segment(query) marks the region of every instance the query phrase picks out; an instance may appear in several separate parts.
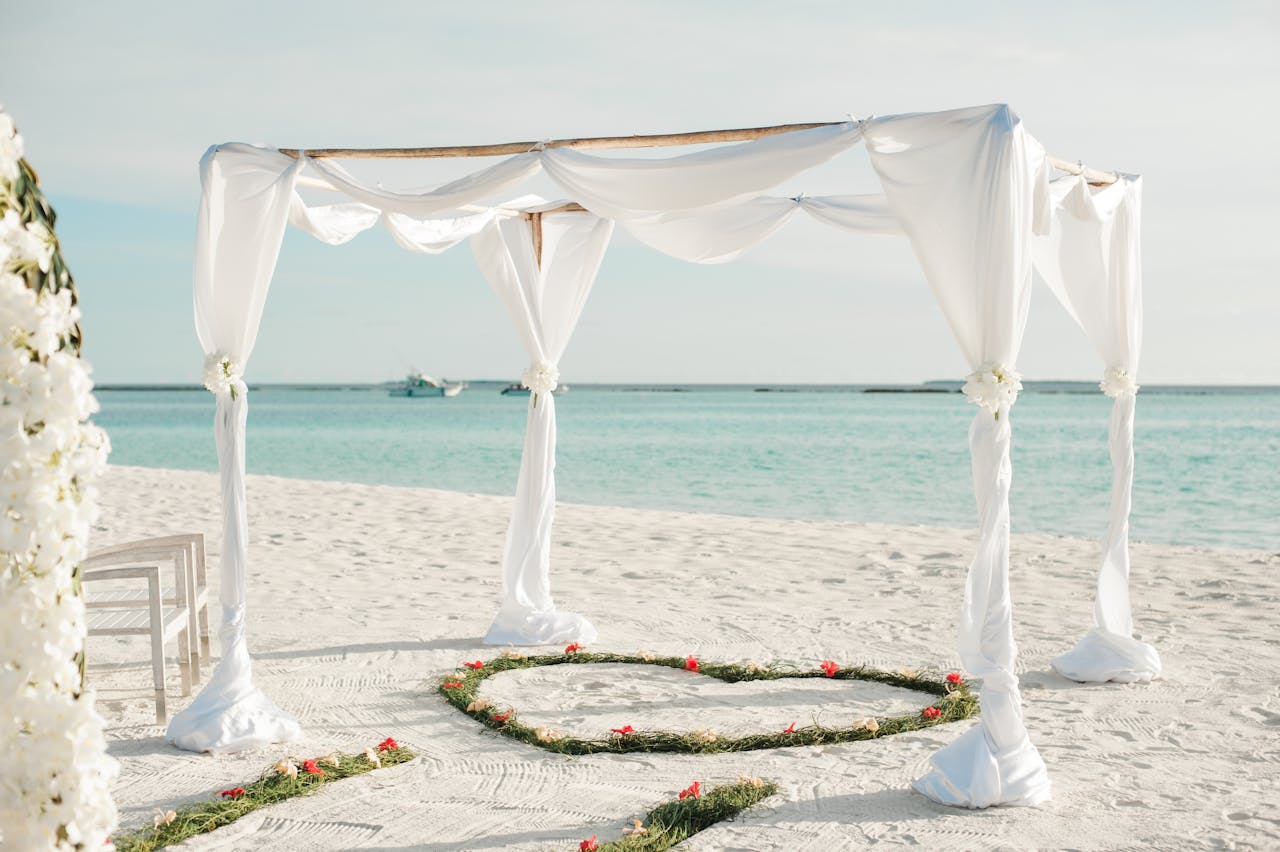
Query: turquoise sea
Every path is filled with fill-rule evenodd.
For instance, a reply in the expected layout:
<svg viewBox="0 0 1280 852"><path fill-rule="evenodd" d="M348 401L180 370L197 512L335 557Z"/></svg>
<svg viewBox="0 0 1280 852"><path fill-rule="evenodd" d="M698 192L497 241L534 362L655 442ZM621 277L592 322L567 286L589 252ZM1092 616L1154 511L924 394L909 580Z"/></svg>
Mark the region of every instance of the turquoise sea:
<svg viewBox="0 0 1280 852"><path fill-rule="evenodd" d="M872 392L860 387L654 387L576 385L557 400L559 439L557 481L564 502L797 519L866 521L968 527L975 522L966 433L974 409L950 386L927 386L935 392ZM256 387L251 390L247 458L249 472L301 478L415 486L494 494L514 493L528 398L500 396L501 383L474 383L456 399L394 399L381 387ZM1133 536L1141 540L1280 550L1280 388L1159 388L1143 387L1138 401ZM1091 384L1029 384L1014 410L1013 529L1096 537L1105 523L1111 476L1106 442L1110 401ZM213 397L201 389L106 389L97 391L103 409L95 419L111 434L114 464L216 471L212 431Z"/></svg>

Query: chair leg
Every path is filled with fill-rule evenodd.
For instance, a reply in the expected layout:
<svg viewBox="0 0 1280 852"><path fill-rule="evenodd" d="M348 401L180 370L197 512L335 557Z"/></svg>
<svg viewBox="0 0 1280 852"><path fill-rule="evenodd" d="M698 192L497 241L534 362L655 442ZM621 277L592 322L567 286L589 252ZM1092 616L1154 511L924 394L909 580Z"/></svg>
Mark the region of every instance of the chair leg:
<svg viewBox="0 0 1280 852"><path fill-rule="evenodd" d="M200 651L206 665L212 665L210 642L210 633L208 609L206 595L206 603L198 611L199 623ZM207 584L205 544L203 534L198 534L194 540L193 549L197 588L205 588Z"/></svg>
<svg viewBox="0 0 1280 852"><path fill-rule="evenodd" d="M152 657L155 688L156 717L158 725L165 725L167 721L165 698L164 643L163 618L161 604L158 570L148 576L149 586L149 597L151 621Z"/></svg>
<svg viewBox="0 0 1280 852"><path fill-rule="evenodd" d="M201 679L201 662L198 638L199 634L198 618L196 611L196 576L194 558L194 546L188 545L182 552L183 567L186 580L186 599L188 610L188 631L192 682L198 684Z"/></svg>

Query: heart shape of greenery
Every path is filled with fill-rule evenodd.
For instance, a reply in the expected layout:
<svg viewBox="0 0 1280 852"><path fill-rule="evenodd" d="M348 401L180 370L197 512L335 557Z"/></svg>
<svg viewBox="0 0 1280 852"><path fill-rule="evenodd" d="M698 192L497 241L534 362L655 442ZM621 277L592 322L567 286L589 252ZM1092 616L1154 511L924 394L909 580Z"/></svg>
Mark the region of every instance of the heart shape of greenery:
<svg viewBox="0 0 1280 852"><path fill-rule="evenodd" d="M467 715L504 736L553 752L574 755L601 753L657 752L708 754L786 747L833 744L879 738L972 718L978 711L978 699L971 693L967 682L952 674L951 680L926 673L884 671L861 666L807 670L774 665L697 663L693 669L688 658L627 655L568 650L564 654L529 656L510 651L490 661L464 664L465 668L443 677L437 689L446 701ZM660 666L691 671L729 683L745 681L814 678L872 681L919 691L934 697L930 704L913 714L875 718L874 723L832 728L817 724L784 732L733 737L694 732L633 731L598 740L559 735L544 728L527 727L518 720L515 709L500 709L477 698L482 681L501 672L545 666L605 663Z"/></svg>

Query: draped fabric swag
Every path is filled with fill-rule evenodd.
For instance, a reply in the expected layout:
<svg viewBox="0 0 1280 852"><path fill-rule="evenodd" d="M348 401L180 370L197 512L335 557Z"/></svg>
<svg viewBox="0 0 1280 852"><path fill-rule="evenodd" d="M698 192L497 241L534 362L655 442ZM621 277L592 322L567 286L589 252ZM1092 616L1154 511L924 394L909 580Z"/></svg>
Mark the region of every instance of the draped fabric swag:
<svg viewBox="0 0 1280 852"><path fill-rule="evenodd" d="M298 724L253 686L245 633L247 526L244 496L244 442L248 395L243 380L286 222L336 246L381 223L407 250L434 255L470 238L477 265L502 303L531 362L525 381L531 388L524 448L503 560L504 600L485 640L492 643L533 644L593 641L597 631L585 617L556 609L550 587L550 544L555 502L555 386L559 364L594 283L615 222L641 241L672 256L703 264L731 261L784 226L798 211L846 231L908 237L971 370L1013 372L1028 312L1033 249L1044 277L1095 342L1112 372L1136 370L1140 309L1137 240L1140 182L1135 177L1098 192L1076 178L1049 182L1048 158L1011 109L996 106L851 121L673 157L629 160L538 146L437 188L403 193L369 185L330 160L287 156L272 148L232 143L210 149L203 159L195 273L195 323L209 363L227 363L235 393L218 392L216 423L224 506L222 659L206 689L170 725L169 738L185 749L228 752L298 737ZM982 679L982 722L936 755L915 789L942 803L971 807L1036 804L1049 798L1048 774L1022 722L1008 582L1011 396L979 410L969 432L979 523L979 545L968 574L959 630L960 655L969 673ZM1111 450L1116 467L1111 524L1105 538L1095 627L1075 650L1054 662L1064 674L1082 679L1145 679L1159 672L1155 650L1133 640L1127 593L1127 523L1132 475L1132 392L1116 396ZM773 197L763 194L779 183L842 153L863 140L885 195ZM544 173L586 212L554 212L559 205L529 196L495 206L488 200ZM307 204L300 187L342 195L339 203ZM530 229L529 212L540 213L540 250Z"/></svg>

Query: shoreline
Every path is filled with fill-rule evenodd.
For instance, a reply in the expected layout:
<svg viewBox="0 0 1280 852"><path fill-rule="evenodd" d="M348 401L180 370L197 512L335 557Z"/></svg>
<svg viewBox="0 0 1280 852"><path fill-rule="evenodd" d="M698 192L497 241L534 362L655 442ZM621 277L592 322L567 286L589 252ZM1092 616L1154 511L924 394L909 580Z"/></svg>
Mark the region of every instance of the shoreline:
<svg viewBox="0 0 1280 852"><path fill-rule="evenodd" d="M585 503L557 500L557 508L613 510L623 512L741 521L753 520L782 523L913 530L932 530L964 536L973 533L977 527L948 526L943 524L803 518L768 515L735 514L723 512L700 512L611 504ZM276 480L289 483L312 483L328 486L352 486L390 489L407 493L424 492L442 497L455 496L464 498L502 501L509 506L514 495L467 491L457 491L426 486L401 485L347 480L293 477L249 472L245 479ZM1201 549L1206 551L1245 554L1274 554L1269 548L1240 545L1221 546L1182 542L1172 542L1130 537L1131 546ZM1102 532L1096 537L1037 531L1015 531L1011 533L1013 538L1038 538L1097 544ZM217 477L217 470L109 464L109 469L127 471L150 471L181 474L199 474Z"/></svg>

